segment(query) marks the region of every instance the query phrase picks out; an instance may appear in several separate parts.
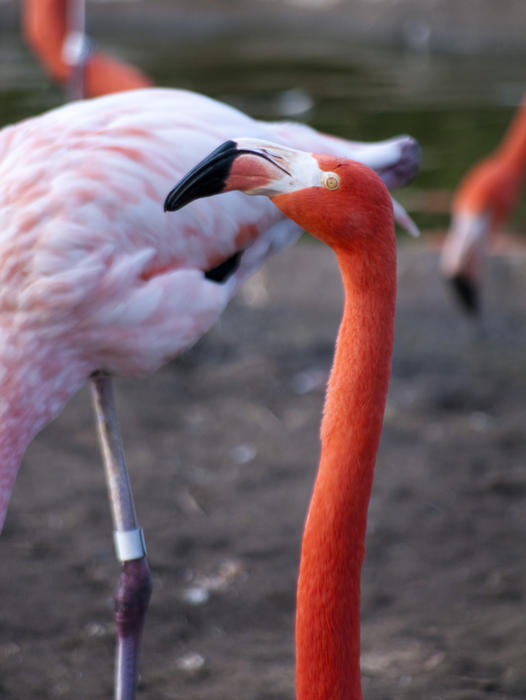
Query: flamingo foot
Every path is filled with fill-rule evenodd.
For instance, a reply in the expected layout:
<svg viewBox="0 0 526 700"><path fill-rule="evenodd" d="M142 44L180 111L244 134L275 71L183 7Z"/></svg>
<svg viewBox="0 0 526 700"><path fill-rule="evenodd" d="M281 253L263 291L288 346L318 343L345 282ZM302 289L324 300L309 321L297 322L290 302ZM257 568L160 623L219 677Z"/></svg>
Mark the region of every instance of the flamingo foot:
<svg viewBox="0 0 526 700"><path fill-rule="evenodd" d="M144 555L143 558L122 562L120 576L115 600L114 617L117 629L117 649L115 675L115 700L133 700L135 696L138 674L138 661L142 631L152 589L152 581L147 559Z"/></svg>

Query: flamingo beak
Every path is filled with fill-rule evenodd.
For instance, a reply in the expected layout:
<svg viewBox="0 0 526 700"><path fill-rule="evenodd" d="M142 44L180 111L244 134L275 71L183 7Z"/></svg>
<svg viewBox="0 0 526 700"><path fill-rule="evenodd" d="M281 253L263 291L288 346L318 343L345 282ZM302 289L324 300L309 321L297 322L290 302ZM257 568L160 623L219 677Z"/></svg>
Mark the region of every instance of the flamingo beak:
<svg viewBox="0 0 526 700"><path fill-rule="evenodd" d="M457 211L453 216L450 229L444 243L441 256L441 267L443 275L451 284L462 306L471 313L477 313L479 309L479 281L481 277L489 232L491 226L490 217L486 214L475 214L465 211Z"/></svg>
<svg viewBox="0 0 526 700"><path fill-rule="evenodd" d="M448 279L449 280L456 295L460 302L467 311L474 314L479 314L480 308L479 287L471 280L469 276L462 274L458 274Z"/></svg>
<svg viewBox="0 0 526 700"><path fill-rule="evenodd" d="M240 138L235 141L231 140L224 143L189 171L167 196L164 205L164 211L174 211L197 199L235 190L254 195L265 195L271 197L309 187L321 186L324 174L313 154L264 141L250 138ZM383 169L392 173L392 177L398 184L412 178L420 152L416 143L411 140L400 155L402 165L395 176L395 163ZM412 235L418 236L418 229L402 206L392 198L394 215L395 220Z"/></svg>
<svg viewBox="0 0 526 700"><path fill-rule="evenodd" d="M175 211L196 199L235 190L248 194L273 196L298 189L321 184L319 164L311 154L257 139L245 139L225 142L193 168L171 191L166 198L164 205L164 211Z"/></svg>

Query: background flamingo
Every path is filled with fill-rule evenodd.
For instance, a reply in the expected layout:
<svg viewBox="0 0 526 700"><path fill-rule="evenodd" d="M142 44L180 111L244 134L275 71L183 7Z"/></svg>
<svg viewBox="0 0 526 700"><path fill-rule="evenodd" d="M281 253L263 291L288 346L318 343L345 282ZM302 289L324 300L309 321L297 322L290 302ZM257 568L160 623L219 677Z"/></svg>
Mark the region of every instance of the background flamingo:
<svg viewBox="0 0 526 700"><path fill-rule="evenodd" d="M23 13L23 30L26 40L52 79L69 86L72 97L92 97L125 90L152 86L153 82L148 76L138 69L99 50L90 42L85 33L84 10L84 0L24 0Z"/></svg>
<svg viewBox="0 0 526 700"><path fill-rule="evenodd" d="M72 104L3 130L0 135L0 211L4 236L0 279L4 314L1 388L3 420L0 438L0 523L4 520L18 465L29 442L58 412L95 371L136 377L152 371L192 343L210 327L243 280L263 263L270 253L292 243L302 230L265 199L248 200L236 193L212 203L196 203L175 220L163 215L161 203L170 183L188 169L190 164L234 129L256 137L273 138L350 155L377 167L388 184L401 184L413 175L418 165L418 147L407 136L374 145L353 144L318 133L302 125L260 123L223 104L192 93L159 89L131 92ZM114 519L117 554L123 563L116 610L118 636L117 693L131 698L135 682L138 641L149 590L149 577L141 529L137 523L112 406L109 379L99 374L95 381L97 409Z"/></svg>
<svg viewBox="0 0 526 700"><path fill-rule="evenodd" d="M444 274L452 283L465 307L471 311L477 311L479 307L479 290L484 258L490 234L496 232L511 214L520 196L526 167L526 100L524 100L497 149L470 170L461 183L453 198L451 226L443 247L441 265Z"/></svg>

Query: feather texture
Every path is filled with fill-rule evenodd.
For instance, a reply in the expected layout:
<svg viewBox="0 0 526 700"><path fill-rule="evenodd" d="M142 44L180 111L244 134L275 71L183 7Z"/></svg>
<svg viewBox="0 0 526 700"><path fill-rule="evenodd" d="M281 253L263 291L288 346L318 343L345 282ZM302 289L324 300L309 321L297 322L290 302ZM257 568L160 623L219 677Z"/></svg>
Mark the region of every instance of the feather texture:
<svg viewBox="0 0 526 700"><path fill-rule="evenodd" d="M139 376L152 371L197 340L213 324L243 280L262 264L268 255L293 243L302 229L284 216L266 197L247 197L238 192L191 204L175 215L164 213L162 203L171 186L198 160L233 134L284 142L289 146L367 160L385 174L415 142L402 138L378 144L358 144L323 135L302 124L260 122L229 106L192 92L156 88L136 90L70 104L0 131L0 485L0 526L3 520L19 462L29 440L57 414L93 371L103 369L113 374ZM237 268L220 284L204 274L242 251Z"/></svg>

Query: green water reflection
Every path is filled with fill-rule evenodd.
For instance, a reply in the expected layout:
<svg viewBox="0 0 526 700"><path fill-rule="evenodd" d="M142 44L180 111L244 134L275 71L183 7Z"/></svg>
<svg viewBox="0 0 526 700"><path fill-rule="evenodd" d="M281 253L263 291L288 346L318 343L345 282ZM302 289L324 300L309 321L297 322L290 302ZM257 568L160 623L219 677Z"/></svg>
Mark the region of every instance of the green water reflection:
<svg viewBox="0 0 526 700"><path fill-rule="evenodd" d="M436 56L411 52L365 49L341 40L277 32L249 34L245 32L216 38L163 41L132 48L115 43L104 46L147 70L159 84L196 90L228 102L261 119L301 119L319 129L353 139L372 140L408 132L420 141L424 156L422 172L412 187L402 193L400 199L414 209L415 219L422 229L443 228L447 223L447 197L469 165L496 146L522 96L526 78L525 62L518 59L472 56ZM4 68L0 74L0 125L9 123L60 104L63 98L63 91L44 80L40 69L16 36L2 37L0 59ZM526 230L526 207L521 207L515 218L513 227ZM439 192L438 206L428 206L429 194Z"/></svg>

